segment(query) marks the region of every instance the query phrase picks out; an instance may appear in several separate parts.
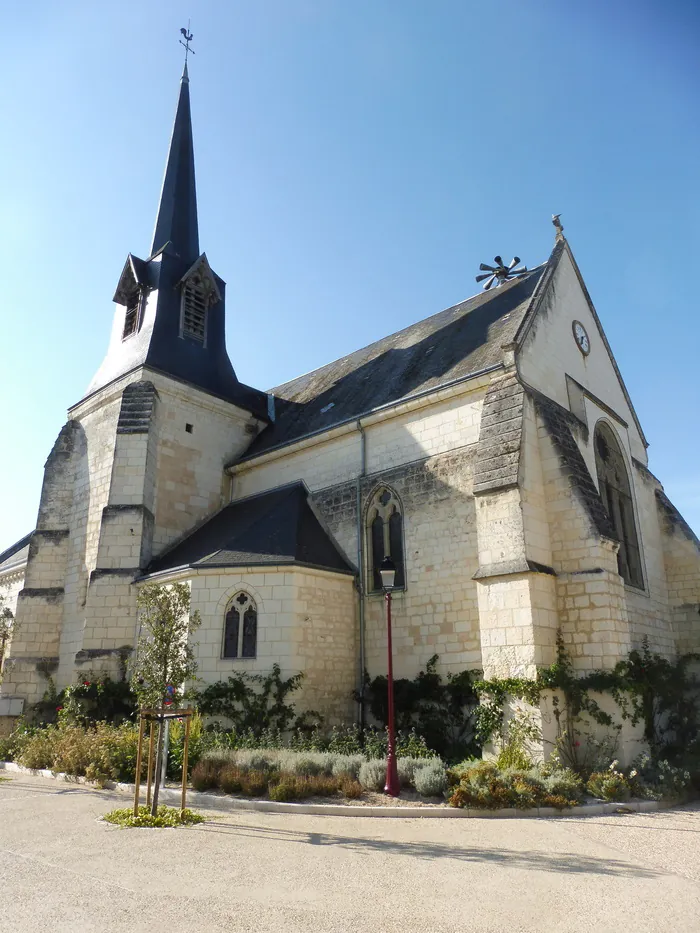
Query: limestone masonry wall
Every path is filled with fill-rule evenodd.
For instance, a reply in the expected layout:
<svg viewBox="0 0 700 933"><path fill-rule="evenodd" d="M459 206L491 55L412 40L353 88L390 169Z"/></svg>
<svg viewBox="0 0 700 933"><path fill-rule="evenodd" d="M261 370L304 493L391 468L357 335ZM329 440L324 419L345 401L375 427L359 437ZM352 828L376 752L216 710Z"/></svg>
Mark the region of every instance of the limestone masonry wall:
<svg viewBox="0 0 700 933"><path fill-rule="evenodd" d="M300 568L277 568L271 567L217 573L202 573L191 576L192 610L200 610L203 624L194 637L196 655L199 663L198 676L204 684L224 680L235 671L267 674L277 662L285 678L303 671L305 675L301 690L293 698L298 713L312 709L321 711L329 724L348 720L353 714L352 692L356 685L357 665L356 598L353 577ZM225 614L231 599L241 590L255 599L258 615L257 652L255 658L222 659Z"/></svg>

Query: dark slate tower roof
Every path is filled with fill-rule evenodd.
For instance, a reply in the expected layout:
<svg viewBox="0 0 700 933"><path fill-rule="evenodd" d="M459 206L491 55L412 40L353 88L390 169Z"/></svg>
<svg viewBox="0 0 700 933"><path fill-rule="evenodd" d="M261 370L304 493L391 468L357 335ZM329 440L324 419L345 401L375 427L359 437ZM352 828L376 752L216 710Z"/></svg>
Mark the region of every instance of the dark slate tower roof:
<svg viewBox="0 0 700 933"><path fill-rule="evenodd" d="M180 92L170 144L151 250L151 257L164 248L178 256L184 261L191 264L199 257L199 244L193 142L187 65L185 65L180 87Z"/></svg>
<svg viewBox="0 0 700 933"><path fill-rule="evenodd" d="M267 421L267 395L239 382L227 353L225 341L225 283L210 267L205 254L200 255L192 130L188 74L186 66L182 77L150 256L146 261L129 254L113 298L117 305L109 347L106 356L86 394L91 394L139 367L157 371L231 402ZM205 275L213 301L208 305L204 341L191 338L183 333L181 322L181 294L184 280L196 273ZM138 287L146 298L141 307L139 324L133 333L124 337L125 306L129 297Z"/></svg>

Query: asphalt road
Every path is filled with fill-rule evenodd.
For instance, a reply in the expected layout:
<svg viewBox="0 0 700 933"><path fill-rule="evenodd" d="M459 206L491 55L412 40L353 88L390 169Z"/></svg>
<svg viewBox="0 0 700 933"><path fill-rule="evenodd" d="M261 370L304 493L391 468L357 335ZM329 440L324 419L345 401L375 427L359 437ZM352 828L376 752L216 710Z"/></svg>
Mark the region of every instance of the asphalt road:
<svg viewBox="0 0 700 933"><path fill-rule="evenodd" d="M214 933L225 930L237 933L360 933L425 933L549 933L674 931L700 933L700 805L656 813L581 818L480 820L381 819L279 815L248 812L226 815L212 812L204 825L179 829L122 829L100 822L101 813L128 802L122 795L16 774L0 784L0 933L142 933Z"/></svg>

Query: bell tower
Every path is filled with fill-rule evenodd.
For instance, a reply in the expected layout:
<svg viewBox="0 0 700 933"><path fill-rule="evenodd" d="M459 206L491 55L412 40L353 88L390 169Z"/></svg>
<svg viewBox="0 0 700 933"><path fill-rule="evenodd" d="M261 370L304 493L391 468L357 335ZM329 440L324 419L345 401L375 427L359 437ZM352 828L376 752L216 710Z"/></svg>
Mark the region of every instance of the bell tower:
<svg viewBox="0 0 700 933"><path fill-rule="evenodd" d="M81 670L108 670L116 677L134 646L136 633L135 581L154 556L185 535L227 501L224 465L244 451L253 436L267 423L267 397L238 381L225 346L225 284L200 252L188 68L184 66L150 254L145 260L129 254L117 284L112 330L107 352L84 397L72 407L46 464L37 525L31 538L24 590L19 594L11 658L6 661L2 695L23 699L30 705L43 697L50 676L58 690L70 683Z"/></svg>

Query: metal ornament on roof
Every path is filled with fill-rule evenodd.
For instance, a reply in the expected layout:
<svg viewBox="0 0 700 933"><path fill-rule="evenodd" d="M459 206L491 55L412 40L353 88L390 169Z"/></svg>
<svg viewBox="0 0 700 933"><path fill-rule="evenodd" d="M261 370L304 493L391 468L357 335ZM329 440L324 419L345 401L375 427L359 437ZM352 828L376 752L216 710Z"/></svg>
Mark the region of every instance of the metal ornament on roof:
<svg viewBox="0 0 700 933"><path fill-rule="evenodd" d="M522 267L516 268L520 262L520 258L516 256L511 261L509 265L505 266L500 255L493 258L496 265L492 266L482 263L478 266L485 274L476 276L476 282L480 282L486 280L483 286L484 291L490 289L494 284L500 285L511 279L524 275L527 271L527 267Z"/></svg>

